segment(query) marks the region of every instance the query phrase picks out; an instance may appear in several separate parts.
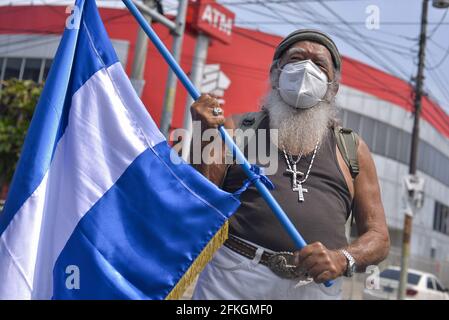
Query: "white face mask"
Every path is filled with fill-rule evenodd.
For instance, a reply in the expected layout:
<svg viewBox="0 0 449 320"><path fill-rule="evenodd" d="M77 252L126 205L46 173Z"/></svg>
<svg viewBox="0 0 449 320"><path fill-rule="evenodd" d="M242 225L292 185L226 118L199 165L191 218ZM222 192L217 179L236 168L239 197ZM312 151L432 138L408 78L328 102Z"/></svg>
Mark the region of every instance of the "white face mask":
<svg viewBox="0 0 449 320"><path fill-rule="evenodd" d="M318 104L324 97L327 91L328 85L328 79L325 73L310 60L305 60L286 64L281 70L281 73L279 79L279 88L278 88L281 98L289 105L295 108L309 108Z"/></svg>

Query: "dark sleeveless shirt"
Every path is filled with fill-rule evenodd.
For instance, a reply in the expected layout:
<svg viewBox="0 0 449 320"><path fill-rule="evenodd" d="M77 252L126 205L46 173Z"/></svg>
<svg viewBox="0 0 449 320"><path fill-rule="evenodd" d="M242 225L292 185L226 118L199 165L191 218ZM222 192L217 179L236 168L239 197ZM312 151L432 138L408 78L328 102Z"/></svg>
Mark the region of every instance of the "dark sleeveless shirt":
<svg viewBox="0 0 449 320"><path fill-rule="evenodd" d="M336 140L333 132L330 127L318 150L308 178L303 187L309 190L304 195L305 202L298 202L298 192L292 191L291 175L286 175L287 164L283 152L276 148L278 159L278 168L276 174L268 176L275 186L271 193L286 213L307 243L321 241L328 249L337 249L347 245L345 233L345 224L351 210L351 196L345 179L337 161L336 152ZM252 184L240 197L241 205L238 210L230 219L230 233L266 248L276 251L292 251L296 249L294 244L273 213ZM241 187L246 177L240 166L232 165L228 170L222 188L232 193ZM299 171L306 173L312 157L312 153L302 158L296 166ZM270 124L267 116L260 124L259 129L268 129ZM258 143L257 135L248 143ZM270 142L268 133L266 139L267 147ZM297 178L303 180L302 176Z"/></svg>

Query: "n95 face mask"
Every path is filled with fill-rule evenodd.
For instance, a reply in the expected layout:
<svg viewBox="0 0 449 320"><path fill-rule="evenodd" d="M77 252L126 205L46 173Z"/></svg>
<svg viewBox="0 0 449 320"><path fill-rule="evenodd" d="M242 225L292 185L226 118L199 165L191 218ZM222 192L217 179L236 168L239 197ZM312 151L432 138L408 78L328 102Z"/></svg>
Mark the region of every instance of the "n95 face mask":
<svg viewBox="0 0 449 320"><path fill-rule="evenodd" d="M324 97L327 91L328 85L328 79L325 73L310 60L305 60L286 64L281 70L278 89L281 97L289 106L296 108L309 108L318 104Z"/></svg>

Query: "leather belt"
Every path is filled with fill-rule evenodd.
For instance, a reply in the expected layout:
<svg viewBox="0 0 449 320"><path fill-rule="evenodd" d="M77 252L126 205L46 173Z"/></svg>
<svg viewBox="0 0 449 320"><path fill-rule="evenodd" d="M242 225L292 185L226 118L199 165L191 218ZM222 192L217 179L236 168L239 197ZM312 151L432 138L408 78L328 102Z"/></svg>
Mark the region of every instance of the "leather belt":
<svg viewBox="0 0 449 320"><path fill-rule="evenodd" d="M255 258L256 254L258 248L234 236L230 234L228 238L224 243L224 245L235 252L240 254L251 260ZM260 263L268 267L269 265L269 260L274 254L264 251L260 259Z"/></svg>
<svg viewBox="0 0 449 320"><path fill-rule="evenodd" d="M294 263L294 256L292 252L280 252L270 253L265 250L262 254L259 262L271 269L272 272L281 277L289 279L307 278L307 274L303 273L299 269ZM257 247L230 234L229 233L229 238L225 241L224 245L235 252L249 259L255 259L258 247Z"/></svg>

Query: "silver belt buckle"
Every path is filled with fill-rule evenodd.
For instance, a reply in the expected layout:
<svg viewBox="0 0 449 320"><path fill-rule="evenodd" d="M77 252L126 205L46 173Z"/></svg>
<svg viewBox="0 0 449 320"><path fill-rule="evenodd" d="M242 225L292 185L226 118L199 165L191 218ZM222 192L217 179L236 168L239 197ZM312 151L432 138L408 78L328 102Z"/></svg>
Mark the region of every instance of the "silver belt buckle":
<svg viewBox="0 0 449 320"><path fill-rule="evenodd" d="M293 253L289 252L277 252L272 255L268 260L268 266L271 270L274 273L280 277L288 279L307 279L308 275L300 270L294 263L294 257Z"/></svg>

